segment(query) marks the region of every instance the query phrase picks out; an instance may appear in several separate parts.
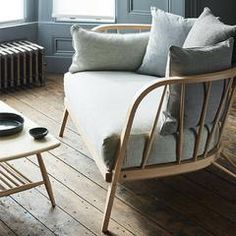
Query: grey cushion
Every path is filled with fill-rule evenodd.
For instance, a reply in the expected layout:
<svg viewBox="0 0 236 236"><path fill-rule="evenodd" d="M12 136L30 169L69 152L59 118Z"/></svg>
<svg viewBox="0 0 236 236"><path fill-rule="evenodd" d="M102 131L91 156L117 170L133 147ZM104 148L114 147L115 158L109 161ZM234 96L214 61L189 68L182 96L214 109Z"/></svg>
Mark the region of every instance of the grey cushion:
<svg viewBox="0 0 236 236"><path fill-rule="evenodd" d="M188 47L205 46L212 45L228 39L228 38L236 36L236 26L225 25L225 24L221 22L218 18L214 16L209 8L204 8L204 10L195 23L188 35L184 43L183 47L190 48Z"/></svg>
<svg viewBox="0 0 236 236"><path fill-rule="evenodd" d="M187 36L195 21L195 19L186 19L180 16L165 12L159 9L152 8L152 25L151 29L150 38L144 58L141 66L138 71L139 73L159 76L164 77L165 75L166 65L169 47L172 45L178 46L182 46Z"/></svg>
<svg viewBox="0 0 236 236"><path fill-rule="evenodd" d="M170 46L169 60L167 70L167 76L178 76L202 74L219 71L230 68L231 64L232 54L234 39L230 37L230 39L212 46L189 48L182 48L174 46ZM204 100L204 96L207 86L201 83L199 84L186 85L185 105L184 122L184 128L196 127L199 122ZM161 133L164 135L175 133L177 131L179 114L180 94L180 86L174 85L169 86L169 93L167 96L167 108L164 114L164 119ZM206 124L213 122L219 106L225 86L226 81L215 81L212 86L206 118Z"/></svg>
<svg viewBox="0 0 236 236"><path fill-rule="evenodd" d="M82 72L73 74L67 73L64 80L66 101L73 113L72 118L75 124L80 127L81 135L90 141L90 146L95 150L96 154L94 157L96 162L107 170L111 170L113 168L122 128L127 115L128 109L135 94L139 90L144 86L157 79L156 77L141 75L129 72ZM140 165L147 134L150 129L160 98L162 92L162 88L160 88L145 99L137 113L129 142L128 148L124 162L122 167L135 167ZM176 135L162 136L157 132L148 165L175 161L176 155ZM185 131L184 153L183 158L187 159L191 157L195 138L195 131L190 129ZM204 144L208 133L207 127L204 131L204 137L201 143ZM203 152L202 145L200 152Z"/></svg>
<svg viewBox="0 0 236 236"><path fill-rule="evenodd" d="M75 55L74 55L72 64L69 70L72 74L73 73L81 71L98 70L120 70L135 71L140 65L144 56L146 48L149 38L149 33L129 34L108 34L95 32L87 30L81 28L77 25L73 25L71 29L73 40L73 46L75 50Z"/></svg>

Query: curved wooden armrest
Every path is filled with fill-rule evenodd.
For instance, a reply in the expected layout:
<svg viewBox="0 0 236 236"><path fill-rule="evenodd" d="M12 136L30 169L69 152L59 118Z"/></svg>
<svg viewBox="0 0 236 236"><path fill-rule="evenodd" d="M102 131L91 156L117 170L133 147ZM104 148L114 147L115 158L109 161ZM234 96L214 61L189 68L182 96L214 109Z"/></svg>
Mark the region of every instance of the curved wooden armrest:
<svg viewBox="0 0 236 236"><path fill-rule="evenodd" d="M134 113L136 109L144 97L149 93L155 89L159 87L174 84L179 84L183 83L187 84L202 83L206 82L211 81L211 82L224 79L236 77L236 67L234 68L233 68L218 72L203 74L199 75L185 76L179 76L164 78L159 78L153 82L147 85L137 92L133 99L132 106L131 104L130 111L132 110Z"/></svg>
<svg viewBox="0 0 236 236"><path fill-rule="evenodd" d="M206 74L189 76L178 77L160 78L149 84L137 92L132 101L127 114L126 120L124 124L120 138L120 145L119 152L117 156L122 158L116 159L116 167L121 168L125 154L126 149L136 112L140 104L145 97L151 92L155 89L161 87L165 87L161 100L153 125L152 131L154 130L161 110L162 103L164 99L165 91L167 86L173 84L178 84L184 87L187 84L202 83L211 82L224 79L232 79L236 78L236 68L232 68L227 70L214 73L210 73ZM181 91L181 102L184 103L184 97ZM183 133L183 124L181 129ZM230 88L230 82L229 84L229 90ZM180 116L183 117L183 114ZM142 164L145 166L145 163ZM152 136L152 132L150 135Z"/></svg>
<svg viewBox="0 0 236 236"><path fill-rule="evenodd" d="M93 28L92 30L98 32L104 32L110 30L118 30L116 31L125 30L136 30L140 31L147 30L147 31L151 29L151 25L149 24L103 24L105 25L100 25Z"/></svg>

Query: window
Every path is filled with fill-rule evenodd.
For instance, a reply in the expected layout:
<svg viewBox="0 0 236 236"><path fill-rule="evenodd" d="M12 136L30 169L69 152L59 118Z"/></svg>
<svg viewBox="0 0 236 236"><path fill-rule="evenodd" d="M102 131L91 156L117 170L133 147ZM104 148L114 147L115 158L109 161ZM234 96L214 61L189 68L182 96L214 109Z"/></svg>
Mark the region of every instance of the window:
<svg viewBox="0 0 236 236"><path fill-rule="evenodd" d="M89 22L96 21L94 22L101 21L110 22L115 20L115 0L53 0L53 9L52 16L56 18L57 20L74 21L91 21Z"/></svg>
<svg viewBox="0 0 236 236"><path fill-rule="evenodd" d="M24 3L25 0L6 0L2 1L1 0L0 15L0 23L7 22L23 20L25 18Z"/></svg>

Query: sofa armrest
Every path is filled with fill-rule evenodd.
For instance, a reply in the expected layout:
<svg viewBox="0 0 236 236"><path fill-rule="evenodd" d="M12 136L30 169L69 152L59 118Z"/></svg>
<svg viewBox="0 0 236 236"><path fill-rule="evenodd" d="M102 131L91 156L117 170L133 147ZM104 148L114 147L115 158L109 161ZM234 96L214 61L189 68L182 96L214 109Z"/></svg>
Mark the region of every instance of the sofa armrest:
<svg viewBox="0 0 236 236"><path fill-rule="evenodd" d="M145 30L146 31L150 31L151 27L151 25L149 24L102 24L104 25L100 25L93 28L92 30L96 32L107 32L109 30L116 30L118 34L120 30L131 30L138 31L140 32Z"/></svg>
<svg viewBox="0 0 236 236"><path fill-rule="evenodd" d="M164 98L167 86L174 84L178 84L181 85L181 103L184 103L184 89L186 84L202 83L211 82L230 78L232 82L232 94L234 93L236 85L236 68L232 68L227 70L213 73L198 75L178 77L160 78L149 84L137 92L132 101L127 114L126 120L124 124L120 138L120 143L119 152L117 155L116 168L121 168L127 147L129 138L131 132L134 119L138 108L142 101L149 93L158 88L164 86L165 88L162 96L161 101L157 110L156 116L153 123L152 129L149 134L149 139L147 145L148 148L145 151L142 166L144 168L149 154L147 150L151 149L154 131L155 130L158 119L161 112L161 108ZM181 119L183 123L183 113L180 108L180 114ZM179 132L183 134L183 124L180 127ZM180 143L179 147L183 145L180 139ZM230 93L230 85L229 88L228 93ZM226 100L228 96L224 96ZM232 104L227 108L229 109Z"/></svg>

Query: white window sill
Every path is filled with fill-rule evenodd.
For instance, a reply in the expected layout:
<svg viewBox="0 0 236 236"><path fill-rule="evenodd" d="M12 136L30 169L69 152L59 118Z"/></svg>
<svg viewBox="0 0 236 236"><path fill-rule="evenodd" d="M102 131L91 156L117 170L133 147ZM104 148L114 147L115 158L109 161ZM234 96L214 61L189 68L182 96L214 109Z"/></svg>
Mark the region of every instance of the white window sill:
<svg viewBox="0 0 236 236"><path fill-rule="evenodd" d="M13 27L21 25L25 25L29 23L33 23L31 22L26 22L25 19L21 19L23 20L7 21L9 22L4 21L6 22L0 22L0 28L6 28Z"/></svg>
<svg viewBox="0 0 236 236"><path fill-rule="evenodd" d="M75 22L81 23L79 22L84 23L114 23L117 21L114 19L87 19L75 18L71 17L71 18L66 17L66 18L61 17L59 18L55 18L55 22L70 22L77 23Z"/></svg>

